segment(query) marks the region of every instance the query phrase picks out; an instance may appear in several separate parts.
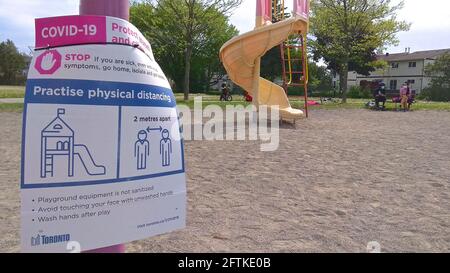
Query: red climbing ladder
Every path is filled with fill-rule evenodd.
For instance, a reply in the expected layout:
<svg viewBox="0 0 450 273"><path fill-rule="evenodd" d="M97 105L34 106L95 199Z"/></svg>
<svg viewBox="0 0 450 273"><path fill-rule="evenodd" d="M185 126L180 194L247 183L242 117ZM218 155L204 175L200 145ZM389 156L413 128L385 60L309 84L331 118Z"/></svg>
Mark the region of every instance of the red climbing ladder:
<svg viewBox="0 0 450 273"><path fill-rule="evenodd" d="M306 38L300 33L283 42L280 46L283 78L283 87L288 96L288 87L293 86L303 87L304 92L305 108L305 114L308 118L308 94L307 90L308 80L308 71L306 49Z"/></svg>

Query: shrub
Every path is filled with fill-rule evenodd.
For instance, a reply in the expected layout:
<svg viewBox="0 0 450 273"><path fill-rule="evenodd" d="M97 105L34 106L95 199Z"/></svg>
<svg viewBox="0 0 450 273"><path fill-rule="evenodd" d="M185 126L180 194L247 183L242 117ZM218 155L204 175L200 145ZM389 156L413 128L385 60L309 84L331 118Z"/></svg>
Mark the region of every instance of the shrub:
<svg viewBox="0 0 450 273"><path fill-rule="evenodd" d="M431 94L429 88L425 88L427 89L423 89L416 97L416 99L420 100L424 100L429 101L431 100Z"/></svg>
<svg viewBox="0 0 450 273"><path fill-rule="evenodd" d="M450 101L450 88L438 87L430 87L422 90L422 91L417 97L417 99L421 100L440 101L446 102Z"/></svg>
<svg viewBox="0 0 450 273"><path fill-rule="evenodd" d="M331 90L322 91L314 92L313 91L313 96L320 97L333 97L340 96L340 95L339 91L331 89Z"/></svg>
<svg viewBox="0 0 450 273"><path fill-rule="evenodd" d="M368 99L372 97L371 91L367 88L363 88L358 86L352 86L348 92L347 93L347 97L350 98L363 98Z"/></svg>

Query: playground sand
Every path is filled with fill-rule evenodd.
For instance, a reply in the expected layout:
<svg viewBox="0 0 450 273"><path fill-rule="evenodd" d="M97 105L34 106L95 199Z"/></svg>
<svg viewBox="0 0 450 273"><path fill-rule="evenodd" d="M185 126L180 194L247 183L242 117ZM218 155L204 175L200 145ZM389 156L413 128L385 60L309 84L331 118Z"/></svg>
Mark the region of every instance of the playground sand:
<svg viewBox="0 0 450 273"><path fill-rule="evenodd" d="M185 145L186 154L188 200L187 227L179 231L127 244L127 252L295 252L365 252L368 241L379 241L382 252L427 252L450 251L450 114L446 112L420 111L408 113L394 112L377 112L362 110L316 110L311 112L311 119L297 122L297 130L286 124L280 130L280 148L274 152L261 152L259 142L243 141L188 141ZM0 251L19 252L19 184L21 115L16 113L0 113Z"/></svg>

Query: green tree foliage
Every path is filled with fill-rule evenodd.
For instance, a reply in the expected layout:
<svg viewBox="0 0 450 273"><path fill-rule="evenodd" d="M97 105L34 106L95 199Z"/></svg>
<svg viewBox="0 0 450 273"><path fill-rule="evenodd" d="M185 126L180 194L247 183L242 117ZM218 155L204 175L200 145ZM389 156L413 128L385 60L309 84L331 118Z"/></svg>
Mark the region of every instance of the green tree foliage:
<svg viewBox="0 0 450 273"><path fill-rule="evenodd" d="M133 1L130 11L130 21L138 27L149 40L159 63L170 78L174 81L176 90L183 89L185 98L187 101L192 82L195 88L208 89L209 82L213 74L219 70L220 64L218 57L220 46L239 32L228 21L228 13L240 4L242 0L160 0L156 1Z"/></svg>
<svg viewBox="0 0 450 273"><path fill-rule="evenodd" d="M222 65L218 56L218 53L223 44L233 37L239 34L239 32L233 25L229 24L227 17L215 10L211 10L214 20L210 20L210 27L206 29L204 34L201 39L196 45L194 49L195 55L193 56L191 69L192 73L191 78L191 83L192 89L202 91L209 91L211 84L214 84L211 81L214 75L220 77L226 74L225 70Z"/></svg>
<svg viewBox="0 0 450 273"><path fill-rule="evenodd" d="M450 53L447 52L436 59L435 63L430 64L426 67L425 72L427 75L432 77L431 86L436 87L450 88Z"/></svg>
<svg viewBox="0 0 450 273"><path fill-rule="evenodd" d="M260 72L261 76L273 82L276 78L282 78L282 64L280 47L276 46L269 50L261 59L261 68ZM274 8L272 4L272 23L275 23L283 18L286 19L290 17L290 13L286 12L287 8L286 6L282 12L281 1L277 0L273 0L277 2L277 12L276 14Z"/></svg>
<svg viewBox="0 0 450 273"><path fill-rule="evenodd" d="M342 93L342 101L346 102L347 83L348 71L353 70L361 74L367 74L377 68L378 63L375 58L377 49L381 49L389 45L395 45L399 43L396 37L397 32L409 30L409 26L406 22L397 20L396 15L397 11L403 7L403 1L397 5L393 5L391 0L312 0L311 5L311 32L315 39L310 43L313 50L314 59L317 60L321 58L328 64L328 68L332 69L340 74L340 89Z"/></svg>
<svg viewBox="0 0 450 273"><path fill-rule="evenodd" d="M14 85L23 83L24 79L22 72L26 67L26 55L20 53L14 44L11 40L7 40L0 43L0 83L7 85Z"/></svg>
<svg viewBox="0 0 450 273"><path fill-rule="evenodd" d="M326 67L317 65L315 62L309 62L308 66L309 84L309 91L311 92L318 93L322 93L329 92L332 88L332 76L330 72Z"/></svg>
<svg viewBox="0 0 450 273"><path fill-rule="evenodd" d="M421 97L431 100L438 101L450 101L450 53L446 53L441 56L433 63L426 66L425 71L426 75L432 78L430 87L422 91Z"/></svg>
<svg viewBox="0 0 450 273"><path fill-rule="evenodd" d="M332 79L330 72L326 67L320 66L308 59L309 74L309 92L323 92L330 91L332 87L331 85ZM280 47L278 46L271 49L262 57L261 64L261 76L271 81L282 78L282 63ZM277 15L272 5L272 22L275 23L283 18L284 19L290 18L291 14L287 10L286 6L282 12L281 0L276 2L278 6L277 11ZM302 59L302 52L291 48L291 58L296 59ZM293 70L298 71L302 70L300 61L295 61L291 64ZM296 87L289 88L289 94L300 94L304 91ZM295 36L289 37L289 43L292 44L298 43L298 41L294 40ZM300 74L293 75L295 82L299 82ZM287 58L287 52L285 52L285 58Z"/></svg>
<svg viewBox="0 0 450 273"><path fill-rule="evenodd" d="M276 46L268 51L261 59L261 68L260 73L262 77L267 79L273 82L276 78L281 78L282 76L282 64L280 47Z"/></svg>

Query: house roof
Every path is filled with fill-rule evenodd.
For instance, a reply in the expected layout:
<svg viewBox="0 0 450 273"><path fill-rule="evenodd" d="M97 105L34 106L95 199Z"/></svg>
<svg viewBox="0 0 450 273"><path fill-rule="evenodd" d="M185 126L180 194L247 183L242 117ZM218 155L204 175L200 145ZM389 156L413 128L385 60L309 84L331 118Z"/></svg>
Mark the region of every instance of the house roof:
<svg viewBox="0 0 450 273"><path fill-rule="evenodd" d="M50 136L57 137L71 137L74 135L74 131L61 119L57 117L49 123L42 131L42 136L46 137Z"/></svg>
<svg viewBox="0 0 450 273"><path fill-rule="evenodd" d="M425 51L420 51L409 53L399 53L393 54L377 55L377 58L383 60L390 62L388 61L402 61L419 60L430 59L434 59L445 53L450 53L450 48L446 48L448 49L429 50Z"/></svg>

